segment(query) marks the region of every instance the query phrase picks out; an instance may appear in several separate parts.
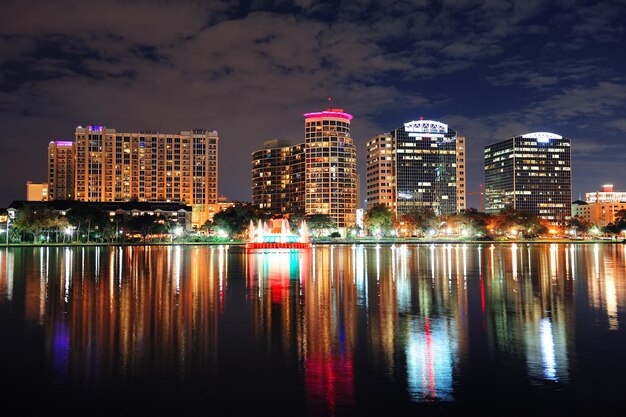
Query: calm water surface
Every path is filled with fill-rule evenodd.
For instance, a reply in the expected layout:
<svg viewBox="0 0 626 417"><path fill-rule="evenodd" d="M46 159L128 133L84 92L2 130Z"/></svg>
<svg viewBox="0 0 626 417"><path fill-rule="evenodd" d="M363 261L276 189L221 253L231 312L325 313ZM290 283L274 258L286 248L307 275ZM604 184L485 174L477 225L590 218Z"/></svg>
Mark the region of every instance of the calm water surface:
<svg viewBox="0 0 626 417"><path fill-rule="evenodd" d="M382 246L316 246L312 251L246 254L242 247L174 246L170 247L0 248L0 377L4 386L0 404L1 415L33 415L61 411L68 415L305 415L318 416L405 415L465 415L467 411L512 414L550 415L591 410L623 415L626 398L626 244L432 245Z"/></svg>

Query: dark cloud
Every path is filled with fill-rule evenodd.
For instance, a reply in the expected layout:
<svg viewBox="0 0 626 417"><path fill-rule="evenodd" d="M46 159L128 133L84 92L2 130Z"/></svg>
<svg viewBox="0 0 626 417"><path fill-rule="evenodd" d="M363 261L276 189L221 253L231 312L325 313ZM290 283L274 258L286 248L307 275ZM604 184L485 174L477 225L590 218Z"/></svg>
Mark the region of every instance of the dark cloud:
<svg viewBox="0 0 626 417"><path fill-rule="evenodd" d="M0 15L0 206L23 196L25 180L45 181L46 144L50 140L71 138L76 125L102 124L122 130L178 131L199 126L220 131L220 193L234 199L250 199L249 153L272 136L301 142L303 134L302 113L325 108L328 95L334 98L333 104L354 114L353 133L359 147L359 165L364 176L364 143L367 138L420 116L443 120L468 137L468 156L477 168L469 173L470 190L482 183L482 145L528 131L552 130L579 141L588 158L590 170L608 148L593 143L617 144L625 127L623 119L626 90L623 73L623 6L620 2L519 1L305 1L108 1L90 2L69 1L4 1ZM586 184L607 182L601 178L591 178Z"/></svg>

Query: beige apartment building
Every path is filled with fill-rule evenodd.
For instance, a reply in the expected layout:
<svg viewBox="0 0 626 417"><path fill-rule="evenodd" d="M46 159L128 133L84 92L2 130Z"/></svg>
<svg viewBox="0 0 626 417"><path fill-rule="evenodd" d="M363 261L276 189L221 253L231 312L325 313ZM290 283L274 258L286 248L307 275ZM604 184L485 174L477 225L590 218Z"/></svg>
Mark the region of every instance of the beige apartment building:
<svg viewBox="0 0 626 417"><path fill-rule="evenodd" d="M34 183L30 181L27 181L26 186L26 201L48 201L48 183Z"/></svg>
<svg viewBox="0 0 626 417"><path fill-rule="evenodd" d="M602 185L601 191L585 193L586 201L576 201L572 203L572 215L577 217L599 227L603 227L614 222L618 212L622 210L626 210L626 192L613 191L613 184Z"/></svg>
<svg viewBox="0 0 626 417"><path fill-rule="evenodd" d="M350 134L350 127L352 116L340 108L330 108L324 111L304 114L305 120L305 213L310 214L326 214L331 217L342 234L345 234L345 229L355 225L356 221L357 197L357 188L358 184L356 162L356 148Z"/></svg>
<svg viewBox="0 0 626 417"><path fill-rule="evenodd" d="M91 202L140 201L184 202L192 207L192 224L199 228L219 210L217 190L218 176L218 161L217 157L219 137L217 131L199 130L183 131L177 134L160 133L151 131L133 132L120 132L104 126L79 126L75 133L75 142L52 142L48 150L53 149L56 160L53 171L50 164L49 178L51 194L54 186L72 181L72 192L67 191L68 199ZM72 161L58 158L59 149L73 149L74 157ZM54 199L60 199L61 193L54 192ZM73 174L61 177L60 172Z"/></svg>
<svg viewBox="0 0 626 417"><path fill-rule="evenodd" d="M51 141L48 146L48 165L47 169L48 175L48 197L50 201L61 200L74 200L74 194L75 144L73 141Z"/></svg>

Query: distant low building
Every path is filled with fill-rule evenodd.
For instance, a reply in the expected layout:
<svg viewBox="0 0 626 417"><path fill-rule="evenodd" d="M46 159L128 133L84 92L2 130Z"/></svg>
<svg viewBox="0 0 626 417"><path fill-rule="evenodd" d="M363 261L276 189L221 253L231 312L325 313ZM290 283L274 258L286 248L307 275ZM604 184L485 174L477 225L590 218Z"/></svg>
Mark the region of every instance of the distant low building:
<svg viewBox="0 0 626 417"><path fill-rule="evenodd" d="M49 191L47 183L34 183L30 181L27 181L26 186L26 201L48 201L49 197Z"/></svg>
<svg viewBox="0 0 626 417"><path fill-rule="evenodd" d="M218 197L219 212L223 211L235 205L235 202L232 201L228 201L226 197L224 196L223 196Z"/></svg>
<svg viewBox="0 0 626 417"><path fill-rule="evenodd" d="M585 193L585 202L590 203L607 203L626 202L626 192L622 192L614 191L612 184L605 184L600 191L593 192L589 192Z"/></svg>
<svg viewBox="0 0 626 417"><path fill-rule="evenodd" d="M192 231L192 207L183 203L169 202L84 202L72 200L40 201L40 202L20 200L15 200L11 204L7 209L10 219L15 219L21 209L27 206L34 207L41 207L64 216L73 210L79 208L88 207L98 209L106 213L110 216L121 215L131 216L152 215L163 218L168 221L176 222L187 231Z"/></svg>
<svg viewBox="0 0 626 417"><path fill-rule="evenodd" d="M620 210L626 210L626 202L608 202L590 203L580 200L572 202L572 215L580 219L596 226L603 227L615 221L616 215Z"/></svg>

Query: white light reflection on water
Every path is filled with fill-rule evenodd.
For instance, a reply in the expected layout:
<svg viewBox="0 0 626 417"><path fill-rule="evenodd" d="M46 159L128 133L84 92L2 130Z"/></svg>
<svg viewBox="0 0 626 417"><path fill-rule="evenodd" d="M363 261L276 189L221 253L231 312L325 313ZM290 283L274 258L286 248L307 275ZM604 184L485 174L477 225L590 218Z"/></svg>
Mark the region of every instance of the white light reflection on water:
<svg viewBox="0 0 626 417"><path fill-rule="evenodd" d="M540 321L539 327L541 351L543 367L543 374L545 379L554 381L558 381L558 377L556 371L556 364L554 344L554 339L552 329L552 324L549 318L545 318Z"/></svg>

